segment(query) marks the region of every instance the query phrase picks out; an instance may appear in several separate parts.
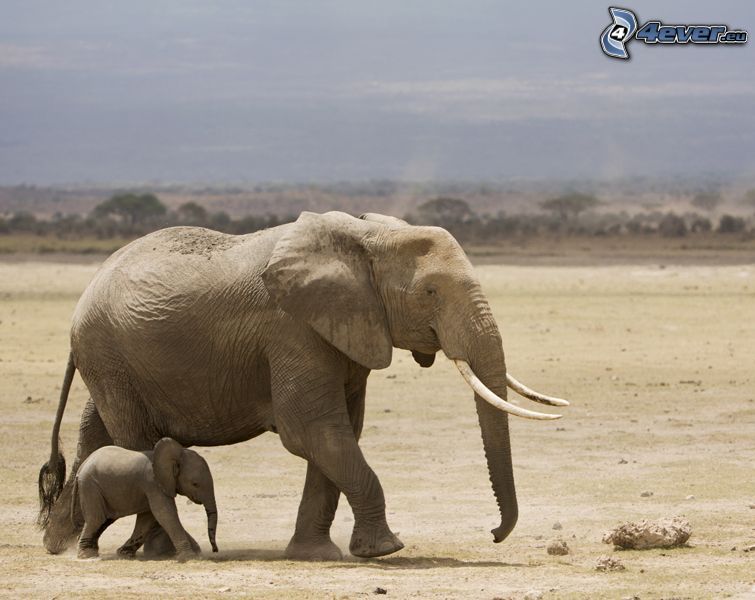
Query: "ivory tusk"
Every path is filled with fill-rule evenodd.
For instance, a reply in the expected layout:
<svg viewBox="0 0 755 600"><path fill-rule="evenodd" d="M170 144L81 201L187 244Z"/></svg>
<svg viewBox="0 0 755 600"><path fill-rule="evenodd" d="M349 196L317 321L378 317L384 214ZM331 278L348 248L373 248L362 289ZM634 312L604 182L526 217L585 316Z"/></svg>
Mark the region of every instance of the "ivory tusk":
<svg viewBox="0 0 755 600"><path fill-rule="evenodd" d="M515 379L511 374L507 373L506 378L508 387L524 397L534 401L553 406L569 406L569 402L567 400L538 393Z"/></svg>
<svg viewBox="0 0 755 600"><path fill-rule="evenodd" d="M486 401L498 409L519 417L542 420L548 420L559 419L563 415L541 413L521 408L510 403L504 400L499 397L482 383L472 370L470 366L466 361L454 359L453 361L464 379L477 394Z"/></svg>

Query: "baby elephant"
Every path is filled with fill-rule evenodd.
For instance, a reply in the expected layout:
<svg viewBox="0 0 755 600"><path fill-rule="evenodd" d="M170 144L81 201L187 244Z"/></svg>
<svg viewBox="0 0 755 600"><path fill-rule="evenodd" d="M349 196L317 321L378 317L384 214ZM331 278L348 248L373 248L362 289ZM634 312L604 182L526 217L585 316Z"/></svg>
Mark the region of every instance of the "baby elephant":
<svg viewBox="0 0 755 600"><path fill-rule="evenodd" d="M181 525L174 499L177 493L187 496L194 502L205 506L208 522L208 533L213 552L218 552L215 540L217 514L212 475L205 460L194 451L185 449L177 441L166 437L157 442L153 451L137 452L114 446L102 447L90 455L79 468L74 485L74 508L78 500L85 523L78 544L78 558L89 558L98 556L98 539L105 529L120 517L137 514L135 528L130 538L118 551L118 555L131 558L150 535L162 526L176 550L178 560L183 561L199 553L199 546Z"/></svg>

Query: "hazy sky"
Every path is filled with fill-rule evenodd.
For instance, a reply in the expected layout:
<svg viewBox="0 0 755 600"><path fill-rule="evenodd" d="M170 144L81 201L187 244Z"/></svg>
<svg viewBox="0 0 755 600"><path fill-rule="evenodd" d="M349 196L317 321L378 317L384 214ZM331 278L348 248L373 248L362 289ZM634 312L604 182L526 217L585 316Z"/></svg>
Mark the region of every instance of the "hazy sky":
<svg viewBox="0 0 755 600"><path fill-rule="evenodd" d="M409 0L295 2L287 0L203 2L193 0L67 1L4 0L0 28L0 184L27 183L179 181L183 182L322 181L380 178L427 179L504 179L514 177L605 177L645 174L725 172L750 177L755 176L755 40L742 47L646 46L636 41L629 45L632 61L611 60L600 52L598 37L609 22L608 2L536 2ZM671 2L621 2L643 21L654 17L668 23L723 23L755 33L755 4L750 0L719 3L698 0Z"/></svg>

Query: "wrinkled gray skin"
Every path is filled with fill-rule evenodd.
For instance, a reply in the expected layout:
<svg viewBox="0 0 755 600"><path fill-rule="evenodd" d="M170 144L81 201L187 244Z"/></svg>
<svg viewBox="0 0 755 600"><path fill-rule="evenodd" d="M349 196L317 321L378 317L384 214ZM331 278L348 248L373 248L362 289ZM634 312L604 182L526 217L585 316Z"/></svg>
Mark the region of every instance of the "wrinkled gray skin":
<svg viewBox="0 0 755 600"><path fill-rule="evenodd" d="M285 554L294 559L339 559L342 553L328 535L341 491L346 496L356 518L349 550L357 557L386 556L404 547L387 525L382 486L357 446L363 423L366 382L370 370L389 366L393 347L411 350L417 362L426 368L441 348L449 358L466 360L485 385L506 399L506 369L500 333L473 269L457 241L444 228L411 226L390 216L366 215L361 219L335 212L324 214L303 213L296 222L238 237L191 226L165 229L136 240L108 258L85 291L75 311L71 336L72 360L92 394L82 416L76 466L100 445L113 444L137 450L149 449L162 436L171 436L183 445L213 446L237 443L273 430L286 448L309 463L295 530ZM507 537L517 521L517 508L506 415L474 396L492 485L502 519L493 532L496 543ZM60 552L78 525L68 518L70 495L66 488L53 507L44 542L50 552ZM54 474L60 465L55 429L51 460L44 469Z"/></svg>
<svg viewBox="0 0 755 600"><path fill-rule="evenodd" d="M116 446L106 446L98 449L83 462L76 475L73 492L73 507L79 506L84 523L78 546L78 558L90 558L98 556L98 539L105 529L119 518L136 514L137 518L131 538L117 551L120 556L132 558L144 542L162 528L167 534L180 562L200 553L200 547L180 523L175 501L176 493L184 495L197 504L204 504L208 518L208 534L213 551L217 551L215 536L217 513L212 475L205 460L194 451L185 449L171 438L164 438L156 444L154 451L137 452Z"/></svg>

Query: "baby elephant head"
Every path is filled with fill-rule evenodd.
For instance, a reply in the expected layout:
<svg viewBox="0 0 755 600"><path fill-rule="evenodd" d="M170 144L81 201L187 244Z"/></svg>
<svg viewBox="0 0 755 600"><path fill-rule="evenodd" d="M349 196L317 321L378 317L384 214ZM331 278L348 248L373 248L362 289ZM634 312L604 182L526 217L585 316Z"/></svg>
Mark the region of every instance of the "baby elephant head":
<svg viewBox="0 0 755 600"><path fill-rule="evenodd" d="M177 442L171 438L166 437L157 442L154 449L153 468L156 481L163 492L173 498L179 493L186 496L194 502L205 506L208 522L208 535L214 553L218 551L216 543L217 510L215 501L213 479L208 465L202 457L192 450L185 449Z"/></svg>

